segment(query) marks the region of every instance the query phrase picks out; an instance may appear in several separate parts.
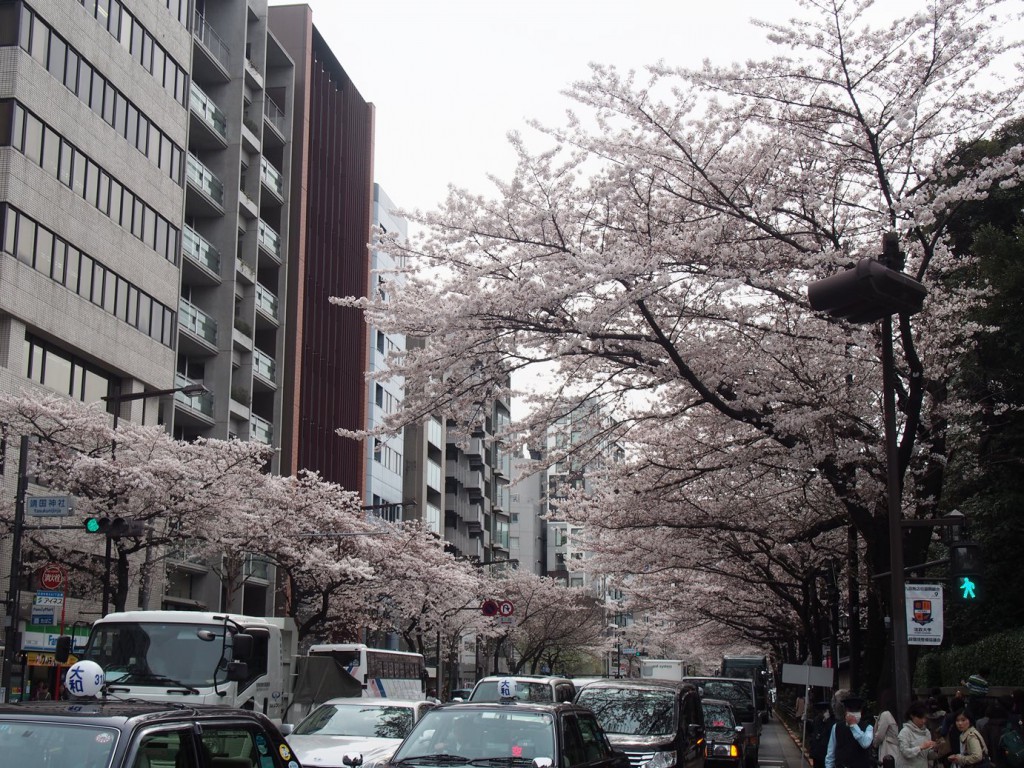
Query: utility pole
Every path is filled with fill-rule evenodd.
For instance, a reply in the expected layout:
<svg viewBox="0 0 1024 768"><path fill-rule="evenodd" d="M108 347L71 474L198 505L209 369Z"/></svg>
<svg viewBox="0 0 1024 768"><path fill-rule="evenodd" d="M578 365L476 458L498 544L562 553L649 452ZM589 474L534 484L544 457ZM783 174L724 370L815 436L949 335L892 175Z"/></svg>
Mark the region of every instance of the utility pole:
<svg viewBox="0 0 1024 768"><path fill-rule="evenodd" d="M20 600L20 578L22 539L24 527L25 507L25 499L28 485L27 466L30 441L28 435L23 435L20 440L20 447L17 482L15 513L13 524L7 619L2 676L0 676L0 686L3 690L5 702L11 701L12 672L19 648L19 635L18 631Z"/></svg>

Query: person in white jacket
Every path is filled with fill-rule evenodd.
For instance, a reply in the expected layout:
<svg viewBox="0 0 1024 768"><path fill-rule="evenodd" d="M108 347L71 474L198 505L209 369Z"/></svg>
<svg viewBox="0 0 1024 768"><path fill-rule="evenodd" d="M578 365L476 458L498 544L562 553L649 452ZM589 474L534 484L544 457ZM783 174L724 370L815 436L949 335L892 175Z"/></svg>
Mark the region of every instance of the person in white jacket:
<svg viewBox="0 0 1024 768"><path fill-rule="evenodd" d="M884 760L887 756L891 756L898 762L897 754L899 749L898 742L898 735L899 729L895 718L889 709L884 709L878 717L875 724L873 738L873 745L876 750L879 765L884 765Z"/></svg>
<svg viewBox="0 0 1024 768"><path fill-rule="evenodd" d="M924 702L914 701L908 709L908 720L900 731L898 737L899 752L896 756L896 768L928 768L930 762L934 757L934 751L935 743L927 726L927 708Z"/></svg>

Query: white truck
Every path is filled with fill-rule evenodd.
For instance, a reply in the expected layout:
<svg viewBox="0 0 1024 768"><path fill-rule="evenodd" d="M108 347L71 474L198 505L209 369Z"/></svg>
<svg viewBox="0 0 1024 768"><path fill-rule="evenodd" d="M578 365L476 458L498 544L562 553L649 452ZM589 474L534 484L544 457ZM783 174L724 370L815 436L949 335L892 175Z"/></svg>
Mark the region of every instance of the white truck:
<svg viewBox="0 0 1024 768"><path fill-rule="evenodd" d="M105 670L107 694L150 701L219 705L259 711L278 723L298 721L314 705L336 696L424 698L424 657L420 654L370 648L363 644L312 645L308 655L299 656L296 628L293 619L185 611L130 611L110 614L94 622L88 643L78 659L95 661Z"/></svg>
<svg viewBox="0 0 1024 768"><path fill-rule="evenodd" d="M96 661L106 671L106 693L121 697L153 701L175 701L190 704L210 704L256 710L281 723L291 700L297 645L297 633L292 619L184 611L130 611L110 614L94 622L88 644L78 658Z"/></svg>
<svg viewBox="0 0 1024 768"><path fill-rule="evenodd" d="M680 681L687 676L689 665L685 660L641 658L640 679L655 679L675 681Z"/></svg>

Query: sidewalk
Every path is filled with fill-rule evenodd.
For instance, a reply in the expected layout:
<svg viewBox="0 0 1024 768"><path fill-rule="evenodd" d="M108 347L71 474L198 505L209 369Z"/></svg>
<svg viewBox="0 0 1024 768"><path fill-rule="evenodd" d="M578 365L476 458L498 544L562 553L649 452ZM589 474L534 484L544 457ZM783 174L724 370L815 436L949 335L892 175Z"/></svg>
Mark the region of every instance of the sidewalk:
<svg viewBox="0 0 1024 768"><path fill-rule="evenodd" d="M759 761L760 768L801 768L801 764L806 768L810 765L807 760L801 760L801 751L797 744L800 735L792 733L785 723L776 717L762 727Z"/></svg>

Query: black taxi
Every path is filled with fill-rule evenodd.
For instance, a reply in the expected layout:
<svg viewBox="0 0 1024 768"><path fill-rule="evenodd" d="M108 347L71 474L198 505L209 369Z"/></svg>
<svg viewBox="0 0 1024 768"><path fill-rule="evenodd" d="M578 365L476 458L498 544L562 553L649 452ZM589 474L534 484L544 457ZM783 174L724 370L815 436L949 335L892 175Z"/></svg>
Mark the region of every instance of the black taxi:
<svg viewBox="0 0 1024 768"><path fill-rule="evenodd" d="M105 699L74 701L43 701L0 705L0 763L12 766L38 766L48 768L301 768L286 741L268 718L256 712L219 707Z"/></svg>

